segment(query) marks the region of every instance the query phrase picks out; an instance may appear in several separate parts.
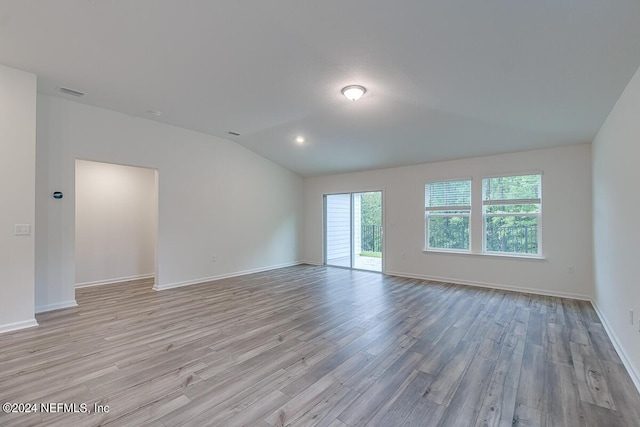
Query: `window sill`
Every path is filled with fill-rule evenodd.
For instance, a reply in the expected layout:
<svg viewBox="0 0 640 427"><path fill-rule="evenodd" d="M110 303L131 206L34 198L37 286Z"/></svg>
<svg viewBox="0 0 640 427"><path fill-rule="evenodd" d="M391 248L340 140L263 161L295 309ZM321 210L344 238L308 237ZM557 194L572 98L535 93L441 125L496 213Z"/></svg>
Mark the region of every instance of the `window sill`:
<svg viewBox="0 0 640 427"><path fill-rule="evenodd" d="M510 259L530 261L546 261L546 257L539 255L529 255L511 254L489 253L476 253L465 251L453 251L433 249L423 249L422 252L430 254L453 255L496 258Z"/></svg>

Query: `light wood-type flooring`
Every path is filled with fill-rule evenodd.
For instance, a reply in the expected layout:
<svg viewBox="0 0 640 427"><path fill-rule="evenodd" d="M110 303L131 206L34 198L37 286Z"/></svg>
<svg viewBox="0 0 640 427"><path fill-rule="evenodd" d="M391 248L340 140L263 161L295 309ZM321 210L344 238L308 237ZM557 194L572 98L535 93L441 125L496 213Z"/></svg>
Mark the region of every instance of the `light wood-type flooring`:
<svg viewBox="0 0 640 427"><path fill-rule="evenodd" d="M0 426L56 425L65 427L107 425L130 426L362 426L640 426L640 397L589 302L386 276L374 273L316 266L298 266L159 292L152 291L150 282L141 281L77 290L78 307L38 315L39 327L0 335L0 402L59 402L109 405L108 414L0 414Z"/></svg>

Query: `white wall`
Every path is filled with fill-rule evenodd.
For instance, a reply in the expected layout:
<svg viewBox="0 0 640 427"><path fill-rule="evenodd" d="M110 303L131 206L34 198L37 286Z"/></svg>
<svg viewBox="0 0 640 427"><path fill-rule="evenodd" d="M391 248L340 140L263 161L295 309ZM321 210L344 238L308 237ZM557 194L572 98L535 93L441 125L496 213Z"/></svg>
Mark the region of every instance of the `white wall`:
<svg viewBox="0 0 640 427"><path fill-rule="evenodd" d="M36 304L38 311L73 304L75 279L74 268L75 245L74 238L74 166L75 158L158 169L159 174L158 227L158 288L165 288L250 271L291 264L298 261L301 238L303 180L296 175L231 141L54 97L38 94L37 181L37 219L40 232L36 241ZM56 201L49 196L55 189L65 192L64 199ZM215 254L217 262L211 262Z"/></svg>
<svg viewBox="0 0 640 427"><path fill-rule="evenodd" d="M595 285L594 292L594 301L613 338L638 388L640 389L640 275L639 263L640 256L640 169L637 162L640 157L640 71L638 71L628 85L593 142L593 209ZM635 312L635 326L629 323L629 309Z"/></svg>
<svg viewBox="0 0 640 427"><path fill-rule="evenodd" d="M75 268L76 286L111 283L143 277L153 276L155 269L155 251L157 224L156 170L96 162L77 160L75 192L76 200Z"/></svg>
<svg viewBox="0 0 640 427"><path fill-rule="evenodd" d="M548 294L590 298L592 286L591 175L591 145L584 145L467 159L347 174L309 178L305 179L305 260L312 263L322 263L322 194L352 191L384 190L385 254L386 273L516 289ZM543 249L544 261L490 256L431 253L424 253L424 185L427 181L473 177L473 209L481 209L481 178L490 175L537 171L543 171ZM472 234L476 236L473 245L481 251L481 222L475 217ZM575 267L575 274L567 274L569 264Z"/></svg>
<svg viewBox="0 0 640 427"><path fill-rule="evenodd" d="M0 194L2 199L0 207L0 332L36 325L34 317L34 288L35 174L36 75L31 74L0 65ZM29 224L31 228L28 236L14 236L14 224Z"/></svg>

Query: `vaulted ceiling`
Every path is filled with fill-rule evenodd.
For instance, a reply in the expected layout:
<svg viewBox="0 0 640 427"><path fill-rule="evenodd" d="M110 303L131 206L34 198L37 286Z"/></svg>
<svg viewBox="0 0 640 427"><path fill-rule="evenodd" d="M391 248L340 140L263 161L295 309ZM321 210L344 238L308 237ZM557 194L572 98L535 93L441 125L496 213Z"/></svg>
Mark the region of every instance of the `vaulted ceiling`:
<svg viewBox="0 0 640 427"><path fill-rule="evenodd" d="M328 0L218 1L197 0L1 0L0 5L0 63L38 74L38 91L231 139L304 177L514 151L590 142L640 63L640 3L636 0L405 0ZM346 100L339 91L348 84L365 85L367 92L357 103ZM60 85L87 93L80 99L56 91ZM293 141L298 134L307 140L300 146ZM162 111L156 118L148 111Z"/></svg>

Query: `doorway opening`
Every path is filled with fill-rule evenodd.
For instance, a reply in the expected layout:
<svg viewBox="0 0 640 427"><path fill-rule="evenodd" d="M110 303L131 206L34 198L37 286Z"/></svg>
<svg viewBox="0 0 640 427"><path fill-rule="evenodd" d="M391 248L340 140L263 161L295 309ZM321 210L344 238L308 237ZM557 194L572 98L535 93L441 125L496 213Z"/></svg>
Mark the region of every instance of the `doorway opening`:
<svg viewBox="0 0 640 427"><path fill-rule="evenodd" d="M75 284L76 288L110 284L136 280L148 280L151 288L157 281L158 187L158 171L154 169L82 160L76 160L75 165Z"/></svg>
<svg viewBox="0 0 640 427"><path fill-rule="evenodd" d="M383 244L382 191L371 191L369 192L359 192L335 194L324 195L324 265L380 272L383 272Z"/></svg>

